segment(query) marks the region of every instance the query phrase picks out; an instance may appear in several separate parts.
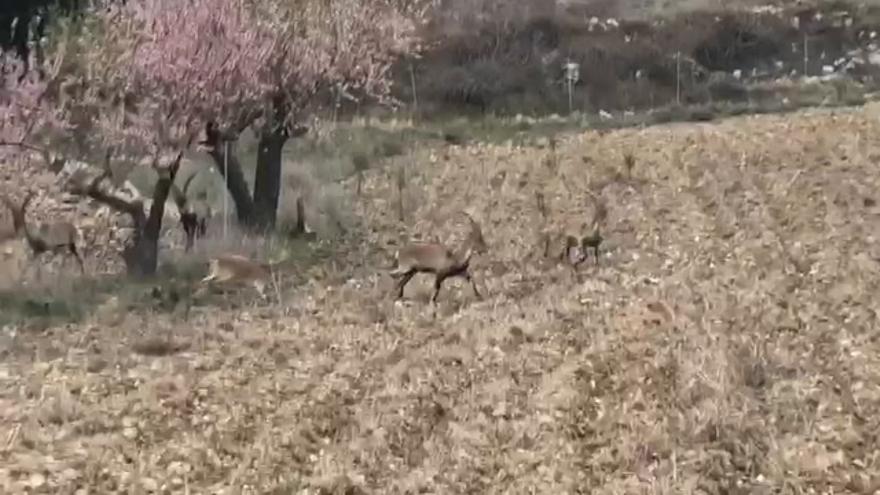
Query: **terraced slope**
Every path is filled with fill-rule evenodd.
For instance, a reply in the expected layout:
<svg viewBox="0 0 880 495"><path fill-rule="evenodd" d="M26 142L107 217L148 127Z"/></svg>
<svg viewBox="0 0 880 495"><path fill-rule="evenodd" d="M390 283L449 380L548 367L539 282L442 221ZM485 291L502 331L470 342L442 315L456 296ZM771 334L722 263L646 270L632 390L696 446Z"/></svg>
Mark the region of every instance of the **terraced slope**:
<svg viewBox="0 0 880 495"><path fill-rule="evenodd" d="M406 156L408 232L426 238L453 238L465 234L462 207L479 219L493 253L476 261L478 282L485 287L486 299L478 303L465 283L455 281L444 289L436 316L428 305L430 279L417 277L408 289L409 304L393 305L387 297L390 281L379 273L401 237L392 167L367 177L359 209L370 235L333 265L315 270L313 281L285 293L283 305L238 311L197 307L188 321L166 315L132 313L108 303L86 324L3 338L0 391L0 489L5 493L74 493L82 487L93 493L454 493L871 493L880 488L877 433L880 429L880 349L877 319L878 302L878 105L856 110L738 118L711 124L683 124L560 138L553 161L549 147L477 146ZM588 189L608 203L607 256L575 273L536 257L541 230L579 229L594 207ZM551 223L541 227L534 197L537 188L546 195ZM626 151L636 158L631 178L622 167Z"/></svg>

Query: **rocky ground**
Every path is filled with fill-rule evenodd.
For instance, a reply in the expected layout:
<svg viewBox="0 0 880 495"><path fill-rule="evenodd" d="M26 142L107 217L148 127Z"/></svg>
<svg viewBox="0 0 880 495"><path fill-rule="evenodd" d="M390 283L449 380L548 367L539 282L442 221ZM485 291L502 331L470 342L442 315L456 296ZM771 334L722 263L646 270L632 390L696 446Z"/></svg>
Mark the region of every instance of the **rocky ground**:
<svg viewBox="0 0 880 495"><path fill-rule="evenodd" d="M0 342L0 490L8 493L875 493L880 487L877 433L880 429L880 343L877 331L877 221L878 104L852 110L813 110L785 116L738 117L714 123L670 125L599 133L592 131L517 144L452 146L409 153L366 175L357 206L361 237L338 251L332 262L283 276L305 282L285 284L280 303L258 304L246 293L228 295L209 307L196 301L189 314L146 307L130 308L111 296L82 322L45 328L6 326ZM407 304L395 305L388 299L390 255L404 237L458 239L465 233L464 208L480 222L491 252L475 261L476 277L487 298L478 302L463 281L448 281L435 314L428 304L430 278L417 277L407 289ZM576 271L542 259L541 233L579 233L596 206L588 190L608 205L606 255ZM405 164L404 226L398 220L396 173ZM534 203L537 190L546 197L549 219L544 223ZM627 152L636 159L630 172L623 164Z"/></svg>

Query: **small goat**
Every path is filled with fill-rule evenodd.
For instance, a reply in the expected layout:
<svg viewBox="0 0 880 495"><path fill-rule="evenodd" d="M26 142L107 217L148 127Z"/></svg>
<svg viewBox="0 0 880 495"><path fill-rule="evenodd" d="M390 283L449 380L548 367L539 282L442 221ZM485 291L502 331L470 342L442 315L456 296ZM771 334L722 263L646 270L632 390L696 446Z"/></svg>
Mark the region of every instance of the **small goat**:
<svg viewBox="0 0 880 495"><path fill-rule="evenodd" d="M174 199L180 213L180 219L186 238L185 251L190 251L194 244L194 239L205 236L207 229L207 221L211 214L211 210L204 193L194 200L188 197L188 193L189 187L193 179L198 173L198 171L188 177L185 182L182 190L172 183L171 191Z"/></svg>
<svg viewBox="0 0 880 495"><path fill-rule="evenodd" d="M607 220L608 210L605 202L589 191L588 194L593 198L595 206L593 217L591 223L591 233L584 236L581 240L582 257L574 263L574 266L578 266L588 258L588 252L592 249L597 265L599 260L599 248L604 239L601 234L601 226ZM567 247L566 252L570 252L571 247Z"/></svg>
<svg viewBox="0 0 880 495"><path fill-rule="evenodd" d="M575 266L582 260L579 258L574 258L573 252L577 247L582 249L581 242L578 238L572 235L566 235L564 239L564 246L558 257L560 262L566 262Z"/></svg>
<svg viewBox="0 0 880 495"><path fill-rule="evenodd" d="M0 199L12 213L13 221L13 228L16 235L23 234L35 258L45 252L57 253L66 248L76 259L79 265L80 271L84 274L84 265L76 246L77 230L75 226L69 222L63 221L39 224L36 230L32 230L27 224L26 217L26 209L34 195L34 191L29 191L19 207L6 195L0 195Z"/></svg>
<svg viewBox="0 0 880 495"><path fill-rule="evenodd" d="M444 281L450 277L462 277L470 283L477 298L482 299L469 268L471 259L474 254L485 253L488 249L479 225L471 216L463 212L470 222L471 230L468 236L456 252L439 243L431 242L420 242L407 245L398 250L395 256L396 266L390 273L393 278L397 279L396 288L397 295L395 299L402 299L404 292L404 288L416 273L431 273L435 275L434 292L431 301L436 304L440 289Z"/></svg>
<svg viewBox="0 0 880 495"><path fill-rule="evenodd" d="M209 274L201 280L201 284L206 284L210 282L222 283L233 282L250 284L265 298L265 292L266 282L272 280L273 264L258 262L237 254L221 254L211 259L209 263Z"/></svg>

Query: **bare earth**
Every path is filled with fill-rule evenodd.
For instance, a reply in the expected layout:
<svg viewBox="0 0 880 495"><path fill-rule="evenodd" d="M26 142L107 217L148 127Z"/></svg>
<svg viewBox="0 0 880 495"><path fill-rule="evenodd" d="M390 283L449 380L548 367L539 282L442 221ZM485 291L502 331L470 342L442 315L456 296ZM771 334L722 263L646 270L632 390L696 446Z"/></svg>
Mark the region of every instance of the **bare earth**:
<svg viewBox="0 0 880 495"><path fill-rule="evenodd" d="M791 115L736 118L713 124L684 124L560 137L555 168L547 147L475 146L407 155L407 228L398 227L394 166L369 174L358 207L367 236L334 266L313 270L311 282L284 290L283 303L240 310L196 307L187 322L180 315L134 313L107 303L86 324L2 337L0 372L0 490L4 493L570 493L848 493L871 494L880 489L880 332L878 328L880 105L849 111L809 111ZM492 252L476 261L476 277L487 297L480 303L463 280L448 281L435 317L428 303L431 277L417 276L407 289L407 304L395 306L389 299L390 281L383 272L403 234L454 240L466 233L464 207L480 222ZM533 194L544 190L555 232L577 231L594 211L588 188L609 203L605 253L598 266L591 260L576 273L537 257L540 226ZM178 351L155 357L148 351L168 338ZM626 150L637 158L631 179L622 166Z"/></svg>

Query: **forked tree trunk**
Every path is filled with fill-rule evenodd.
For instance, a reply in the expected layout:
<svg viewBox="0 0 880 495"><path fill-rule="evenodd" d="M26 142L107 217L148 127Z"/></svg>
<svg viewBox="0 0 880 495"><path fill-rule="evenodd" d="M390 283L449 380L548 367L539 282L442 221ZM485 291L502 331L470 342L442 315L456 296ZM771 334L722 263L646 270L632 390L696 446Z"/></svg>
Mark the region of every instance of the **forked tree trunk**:
<svg viewBox="0 0 880 495"><path fill-rule="evenodd" d="M289 139L301 137L307 133L308 129L304 126L290 126L283 123L286 110L284 103L275 102L276 114L274 124L263 129L259 139L253 196L255 208L255 225L262 229L267 230L273 229L276 225L280 197L283 163L283 148Z"/></svg>
<svg viewBox="0 0 880 495"><path fill-rule="evenodd" d="M135 218L135 234L130 245L125 250L123 255L129 275L140 278L155 275L158 267L158 248L166 202L179 167L180 157L167 170L162 172L153 190L152 204L149 213L145 219L141 213L140 218Z"/></svg>
<svg viewBox="0 0 880 495"><path fill-rule="evenodd" d="M143 204L140 200L130 201L101 189L100 184L111 176L109 168L86 184L71 183L69 191L76 194L85 195L117 212L129 215L133 222L134 235L121 254L125 263L127 274L136 277L148 277L157 273L159 242L166 203L182 159L184 153L180 152L168 166L160 168L154 166L159 175L153 191L151 208L147 216L143 212ZM108 165L111 158L108 153Z"/></svg>
<svg viewBox="0 0 880 495"><path fill-rule="evenodd" d="M225 146L225 142L220 134L209 125L206 130L208 152L211 157L220 176L224 178L230 195L235 205L237 218L240 225L250 227L255 225L255 207L241 165L232 149L230 149L227 157Z"/></svg>
<svg viewBox="0 0 880 495"><path fill-rule="evenodd" d="M227 187L235 205L239 224L248 228L272 229L275 225L279 203L282 168L282 153L284 145L289 139L304 136L309 130L304 126L289 126L283 123L286 110L285 104L281 101L275 101L274 123L265 127L261 132L259 140L253 195L249 193L248 185L240 162L231 150L226 156L224 146L224 136L212 123L206 126L206 144L216 168L227 183Z"/></svg>

